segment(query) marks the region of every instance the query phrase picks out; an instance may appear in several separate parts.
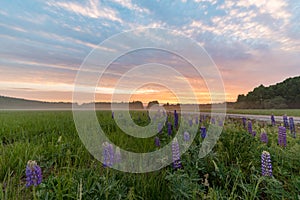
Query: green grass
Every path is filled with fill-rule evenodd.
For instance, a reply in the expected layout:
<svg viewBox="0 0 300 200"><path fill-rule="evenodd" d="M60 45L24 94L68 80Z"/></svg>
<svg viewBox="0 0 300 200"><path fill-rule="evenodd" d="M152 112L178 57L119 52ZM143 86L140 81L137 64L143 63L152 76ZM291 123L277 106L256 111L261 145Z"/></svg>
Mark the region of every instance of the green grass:
<svg viewBox="0 0 300 200"><path fill-rule="evenodd" d="M300 183L300 138L293 139L288 133L288 144L286 148L278 147L277 142L277 127L272 127L263 123L253 122L254 129L260 134L260 128L264 127L268 134L269 140L268 144L260 143L259 136L253 137L241 126L241 121L230 120L226 122L221 136L212 152L202 159L197 158L202 140L198 133L191 147L182 157L183 168L179 170L174 170L171 165L155 172L140 174L130 174L103 167L101 163L92 156L84 147L76 131L71 112L67 111L1 111L0 119L0 199L33 199L34 195L39 199L205 199L299 199ZM138 152L145 152L155 150L153 138L139 139L127 135L118 128L111 117L111 113L107 111L97 111L98 119L107 135L113 142L128 150ZM25 168L28 160L36 160L43 170L43 183L34 189L25 187ZM261 170L260 157L263 150L270 151L273 167L273 177L261 177ZM147 116L141 112L133 112L134 121L143 126L149 123ZM167 130L165 126L160 136L163 146L171 140L167 135ZM206 175L210 187L205 187L204 183ZM208 120L201 125L208 126ZM61 137L61 141L57 140Z"/></svg>

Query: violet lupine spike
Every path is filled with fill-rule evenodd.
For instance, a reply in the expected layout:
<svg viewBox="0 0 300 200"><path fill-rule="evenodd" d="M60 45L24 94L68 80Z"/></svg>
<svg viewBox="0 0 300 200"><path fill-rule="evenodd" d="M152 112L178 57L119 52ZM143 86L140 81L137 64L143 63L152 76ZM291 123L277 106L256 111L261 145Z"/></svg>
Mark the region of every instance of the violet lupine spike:
<svg viewBox="0 0 300 200"><path fill-rule="evenodd" d="M252 131L252 136L255 137L256 135L256 131Z"/></svg>
<svg viewBox="0 0 300 200"><path fill-rule="evenodd" d="M106 167L111 167L113 166L114 158L114 153L112 144L107 143L109 142L105 142L102 144L102 148L103 162L103 166Z"/></svg>
<svg viewBox="0 0 300 200"><path fill-rule="evenodd" d="M176 110L174 110L174 126L177 130L178 128L178 114Z"/></svg>
<svg viewBox="0 0 300 200"><path fill-rule="evenodd" d="M278 131L278 144L281 146L286 147L286 128L282 126L279 126Z"/></svg>
<svg viewBox="0 0 300 200"><path fill-rule="evenodd" d="M189 125L190 127L194 124L193 123L192 119L189 119Z"/></svg>
<svg viewBox="0 0 300 200"><path fill-rule="evenodd" d="M283 114L283 119L284 127L287 128L289 127L288 119L286 113L284 116Z"/></svg>
<svg viewBox="0 0 300 200"><path fill-rule="evenodd" d="M190 141L190 136L189 132L185 131L183 135L184 141L186 142Z"/></svg>
<svg viewBox="0 0 300 200"><path fill-rule="evenodd" d="M29 160L27 163L26 169L25 174L26 172L26 187L30 187L31 185L36 186L38 186L42 181L42 172L41 168L37 165L36 161Z"/></svg>
<svg viewBox="0 0 300 200"><path fill-rule="evenodd" d="M274 115L272 113L271 118L272 127L273 126L277 125L276 124Z"/></svg>
<svg viewBox="0 0 300 200"><path fill-rule="evenodd" d="M120 149L121 148L117 147L116 148L114 156L114 163L120 163L122 159Z"/></svg>
<svg viewBox="0 0 300 200"><path fill-rule="evenodd" d="M201 137L204 138L206 137L206 127L202 126L200 129L201 133Z"/></svg>
<svg viewBox="0 0 300 200"><path fill-rule="evenodd" d="M261 142L268 143L268 137L265 131L262 131L261 136L260 134L260 138Z"/></svg>
<svg viewBox="0 0 300 200"><path fill-rule="evenodd" d="M223 126L224 125L222 120L219 120L218 124L219 126Z"/></svg>
<svg viewBox="0 0 300 200"><path fill-rule="evenodd" d="M182 167L180 157L180 151L178 142L177 138L174 138L172 142L172 156L173 164L173 168L177 169Z"/></svg>
<svg viewBox="0 0 300 200"><path fill-rule="evenodd" d="M154 142L156 147L160 147L160 141L159 137L155 137L155 141Z"/></svg>
<svg viewBox="0 0 300 200"><path fill-rule="evenodd" d="M248 123L248 131L251 135L252 133L253 130L252 129L252 122L250 120Z"/></svg>
<svg viewBox="0 0 300 200"><path fill-rule="evenodd" d="M199 124L199 120L198 116L196 116L195 121L196 124Z"/></svg>
<svg viewBox="0 0 300 200"><path fill-rule="evenodd" d="M263 151L261 157L261 162L262 176L269 176L271 177L273 173L272 172L272 166L270 153L266 151Z"/></svg>
<svg viewBox="0 0 300 200"><path fill-rule="evenodd" d="M162 127L163 129L162 123L158 123L158 133L162 133Z"/></svg>
<svg viewBox="0 0 300 200"><path fill-rule="evenodd" d="M172 126L171 122L168 122L167 126L168 130L167 128L168 134L170 137L172 134Z"/></svg>
<svg viewBox="0 0 300 200"><path fill-rule="evenodd" d="M290 131L292 135L293 138L296 138L296 133L294 121L292 116L291 118L290 116L289 121Z"/></svg>
<svg viewBox="0 0 300 200"><path fill-rule="evenodd" d="M246 127L246 118L244 117L242 118L243 126L245 129Z"/></svg>
<svg viewBox="0 0 300 200"><path fill-rule="evenodd" d="M215 124L215 118L211 118L211 124Z"/></svg>

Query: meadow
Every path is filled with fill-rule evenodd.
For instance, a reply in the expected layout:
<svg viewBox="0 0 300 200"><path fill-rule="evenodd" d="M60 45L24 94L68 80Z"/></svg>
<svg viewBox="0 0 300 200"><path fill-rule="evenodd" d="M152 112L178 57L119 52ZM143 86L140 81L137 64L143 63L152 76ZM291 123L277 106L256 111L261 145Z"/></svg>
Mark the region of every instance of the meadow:
<svg viewBox="0 0 300 200"><path fill-rule="evenodd" d="M241 119L225 119L224 126L221 136L211 152L204 158L198 158L198 153L201 146L202 138L199 130L189 150L181 156L182 169L175 169L170 165L158 171L139 174L134 174L122 172L106 167L89 153L81 142L75 127L71 111L0 111L0 199L6 200L19 199L156 199L300 199L300 150L299 127L297 127L297 137L293 138L287 129L287 147L278 146L278 126L273 126L269 123L252 121L253 129L257 132L256 136L249 134L247 128L243 127ZM154 144L154 137L143 139L126 135L115 123L110 111L97 111L97 117L105 132L113 142L131 151L140 152L153 151L159 148ZM28 160L35 160L42 169L43 177L42 183L36 187L26 187L25 169ZM261 167L261 155L264 150L270 152L272 162L273 176L262 176ZM145 126L150 122L146 112L135 111L131 114L138 125ZM167 133L167 127L164 126L161 134L157 134L163 147L173 139ZM263 143L260 139L261 127L265 130L268 136L268 143ZM194 123L193 126L209 126L211 122L208 117L199 124ZM173 115L170 113L169 120L173 123Z"/></svg>

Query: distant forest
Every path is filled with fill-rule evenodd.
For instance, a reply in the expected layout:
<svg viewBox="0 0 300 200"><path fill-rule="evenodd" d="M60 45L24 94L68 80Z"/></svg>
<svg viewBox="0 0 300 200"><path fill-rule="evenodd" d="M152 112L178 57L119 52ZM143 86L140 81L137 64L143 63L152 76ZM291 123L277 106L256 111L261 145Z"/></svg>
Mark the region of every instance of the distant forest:
<svg viewBox="0 0 300 200"><path fill-rule="evenodd" d="M300 76L296 77L287 79L282 82L275 84L277 85L272 85L268 87L261 85L258 87L254 88L254 90L250 92L246 95L240 94L234 107L236 108L263 109L272 109L295 108L300 108Z"/></svg>

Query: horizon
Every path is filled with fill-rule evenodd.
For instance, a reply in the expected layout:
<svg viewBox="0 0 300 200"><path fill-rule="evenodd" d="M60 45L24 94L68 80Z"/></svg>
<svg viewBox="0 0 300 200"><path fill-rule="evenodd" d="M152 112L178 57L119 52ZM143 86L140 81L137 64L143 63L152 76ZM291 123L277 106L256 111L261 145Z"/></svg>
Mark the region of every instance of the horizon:
<svg viewBox="0 0 300 200"><path fill-rule="evenodd" d="M83 63L92 50L99 48L99 44L117 34L137 28L158 28L171 30L178 35L182 35L194 41L194 43L201 46L218 69L224 85L226 102L235 102L239 94L246 94L260 85L269 86L300 74L300 48L299 25L300 2L296 0L246 1L228 1L218 0L170 1L129 1L115 0L107 2L92 0L82 2L62 0L58 1L31 1L14 3L0 2L0 45L0 94L4 96L50 102L72 102L75 79ZM188 95L184 86L184 81L189 83L199 104L218 103L210 97L219 93L212 94L208 87L208 81L203 77L196 76L187 60L169 52L148 49L127 53L113 60L105 74L93 91L97 102L111 102L114 95L118 100L122 99L132 101L138 99L144 103L154 100L164 103L176 104L196 101ZM158 63L162 66L171 66L176 70L181 70L184 80L175 73L166 78L167 73L153 72ZM118 81L133 67L143 65L150 62L138 73L129 74L120 87L116 88ZM121 51L125 46L121 42L101 49L101 53L105 54L111 52ZM159 79L169 83L177 89L176 94L163 84L157 84ZM168 39L176 48L180 48L180 43L176 44L176 36ZM192 48L187 54L198 57ZM95 69L89 68L86 73L94 73ZM133 84L139 85L135 90L130 90ZM136 36L137 41L142 39ZM91 88L85 87L88 92ZM183 97L183 102L178 97Z"/></svg>

